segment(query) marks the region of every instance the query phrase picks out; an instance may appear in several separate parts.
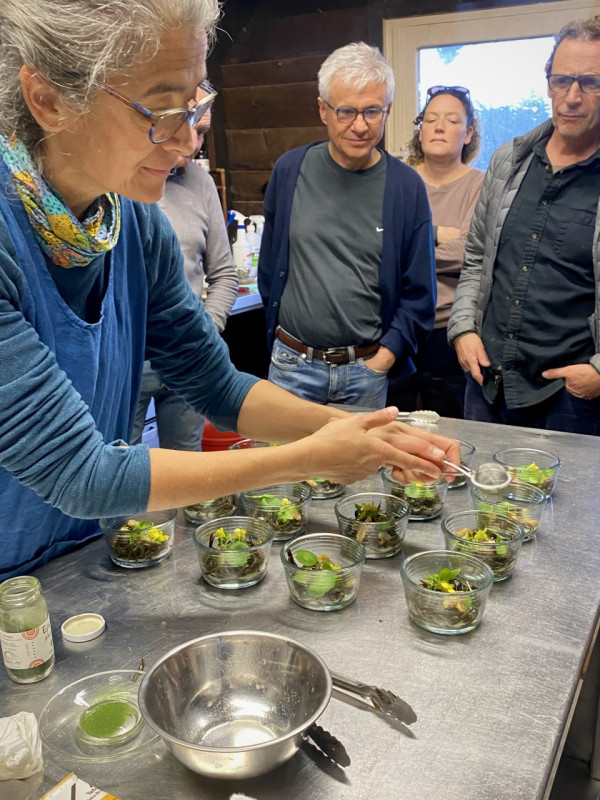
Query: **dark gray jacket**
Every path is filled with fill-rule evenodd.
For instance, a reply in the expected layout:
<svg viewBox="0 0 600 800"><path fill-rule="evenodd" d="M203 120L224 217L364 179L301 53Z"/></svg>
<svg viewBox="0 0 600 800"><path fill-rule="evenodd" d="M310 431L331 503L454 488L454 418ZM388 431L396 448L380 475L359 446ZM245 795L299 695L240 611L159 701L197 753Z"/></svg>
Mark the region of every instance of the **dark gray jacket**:
<svg viewBox="0 0 600 800"><path fill-rule="evenodd" d="M479 200L474 213L465 249L464 261L448 325L448 341L452 344L457 337L469 332L481 333L484 314L490 299L493 280L493 269L503 225L533 156L533 146L539 141L550 136L553 130L552 121L547 121L530 132L501 146L495 151L485 176ZM595 312L588 320L595 345L596 354L589 360L600 373L600 203L596 218L593 255L596 286Z"/></svg>

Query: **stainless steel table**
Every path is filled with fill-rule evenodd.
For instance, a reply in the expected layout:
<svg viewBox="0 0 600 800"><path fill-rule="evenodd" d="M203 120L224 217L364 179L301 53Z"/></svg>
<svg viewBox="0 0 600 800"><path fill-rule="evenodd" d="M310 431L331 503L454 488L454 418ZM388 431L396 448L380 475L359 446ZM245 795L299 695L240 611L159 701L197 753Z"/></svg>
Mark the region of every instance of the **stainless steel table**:
<svg viewBox="0 0 600 800"><path fill-rule="evenodd" d="M3 674L0 678L0 708L3 715L26 709L38 713L50 697L66 684L94 672L115 668L136 668L143 655L147 665L175 645L202 634L235 629L257 629L288 634L315 649L332 669L394 690L414 706L420 720L409 730L389 723L379 716L333 699L321 722L344 741L353 761L344 772L301 751L283 768L243 784L205 779L182 767L162 745L129 759L107 764L76 764L62 762L46 749L44 779L31 783L30 797L38 797L72 769L89 782L126 800L222 800L238 790L261 800L313 798L332 800L412 800L450 795L463 800L528 800L546 798L596 631L600 596L598 526L600 519L600 443L598 438L442 419L439 430L477 445L476 463L486 460L500 447L519 445L547 449L562 457L563 467L536 540L523 546L513 578L493 587L481 627L471 634L448 637L427 633L408 620L399 571L401 557L367 562L357 602L343 611L318 615L294 605L288 595L276 545L263 583L238 593L215 590L201 582L191 534L193 527L179 526L173 557L155 568L129 571L112 566L101 539L38 570L51 612L57 655L55 671L46 681L27 687L16 686ZM85 611L102 612L108 628L98 640L82 645L64 643L58 627L70 615ZM429 523L411 522L405 544L405 553L444 546L439 519ZM332 501L313 501L311 512L311 530L336 530ZM448 492L446 511L469 508L467 488ZM379 475L355 486L380 488Z"/></svg>

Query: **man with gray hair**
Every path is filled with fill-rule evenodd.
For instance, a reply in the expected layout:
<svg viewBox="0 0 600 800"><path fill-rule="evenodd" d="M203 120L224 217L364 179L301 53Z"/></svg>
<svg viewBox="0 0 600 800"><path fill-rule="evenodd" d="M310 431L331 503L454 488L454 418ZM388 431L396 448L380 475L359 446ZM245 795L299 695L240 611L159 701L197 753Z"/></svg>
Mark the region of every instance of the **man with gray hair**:
<svg viewBox="0 0 600 800"><path fill-rule="evenodd" d="M273 349L268 379L299 396L320 403L342 403L379 408L385 405L390 368L405 376L415 372L412 359L433 325L435 310L435 269L431 217L424 185L416 173L379 147L391 105L394 86L394 74L378 49L363 43L352 43L331 53L319 70L319 112L329 140L298 148L283 155L276 163L265 195L265 223L259 261L258 284L265 308L269 342Z"/></svg>
<svg viewBox="0 0 600 800"><path fill-rule="evenodd" d="M464 414L469 419L587 434L600 435L600 208L600 16L567 25L560 31L546 69L553 119L499 147L491 159L466 244L464 263L448 326L448 339L455 346L460 363L468 374Z"/></svg>

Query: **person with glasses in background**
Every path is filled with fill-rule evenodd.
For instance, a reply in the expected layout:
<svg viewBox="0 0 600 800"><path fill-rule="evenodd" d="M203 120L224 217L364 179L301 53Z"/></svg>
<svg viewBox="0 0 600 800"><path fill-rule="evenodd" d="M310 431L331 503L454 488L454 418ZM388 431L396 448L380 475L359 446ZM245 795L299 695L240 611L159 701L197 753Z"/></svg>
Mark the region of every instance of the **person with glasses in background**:
<svg viewBox="0 0 600 800"><path fill-rule="evenodd" d="M164 193L158 204L173 226L183 253L186 278L195 294L202 299L205 280L207 289L204 306L219 333L223 331L237 295L239 280L227 234L221 205L215 184L209 172L194 162L191 155L180 155L166 182ZM145 360L138 404L131 439L131 444L140 444L149 403L153 398L159 445L169 449L198 451L202 449L202 438L205 419L189 403L165 384L149 362ZM192 129L194 154L200 150L211 123L210 107ZM209 86L203 85L197 89L195 103L201 103Z"/></svg>
<svg viewBox="0 0 600 800"><path fill-rule="evenodd" d="M258 267L258 286L265 308L268 338L272 351L269 380L299 396L322 404L339 403L376 408L385 406L390 368L405 376L414 371L413 361L433 324L435 309L435 276L431 218L424 185L415 172L379 147L393 98L394 74L378 49L363 43L353 43L335 50L323 63L318 74L320 118L327 130L329 140L294 149L277 160L265 194L265 221Z"/></svg>
<svg viewBox="0 0 600 800"><path fill-rule="evenodd" d="M425 183L434 225L435 253L437 281L437 302L434 328L417 357L415 374L404 380L391 381L387 401L409 411L420 407L436 411L444 417L463 418L464 412L465 376L454 351L447 343L447 324L463 260L465 243L476 203L479 197L484 173L468 165L477 157L480 141L479 122L468 91L465 87L438 85L428 88L426 104L415 120L415 131L408 145L407 163L415 169Z"/></svg>
<svg viewBox="0 0 600 800"><path fill-rule="evenodd" d="M466 244L465 259L448 326L449 341L454 343L461 365L468 373L465 412L466 418L588 434L600 435L600 176L600 16L569 24L560 31L546 68L553 119L499 148L494 154L487 171Z"/></svg>
<svg viewBox="0 0 600 800"><path fill-rule="evenodd" d="M64 0L1 0L0 13L0 502L4 521L0 559L0 579L22 574L100 534L96 517L127 515L180 507L246 489L323 475L348 484L389 463L399 478L439 477L441 458L458 459L457 442L416 431L395 421L397 408L356 415L303 401L264 380L236 371L213 322L186 280L178 237L156 204L177 161L192 154L196 139L193 129L211 104L211 93L193 102L206 73L206 51L221 11L217 0L70 0L66 14ZM202 453L129 445L145 356L167 385L215 423L251 438L287 442L281 447Z"/></svg>

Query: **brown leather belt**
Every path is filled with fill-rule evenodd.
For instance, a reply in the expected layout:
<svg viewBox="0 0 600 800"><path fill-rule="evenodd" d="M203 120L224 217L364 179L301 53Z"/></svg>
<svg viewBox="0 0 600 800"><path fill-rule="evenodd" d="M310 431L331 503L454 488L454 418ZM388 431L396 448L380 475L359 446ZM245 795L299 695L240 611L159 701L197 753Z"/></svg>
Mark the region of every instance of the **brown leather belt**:
<svg viewBox="0 0 600 800"><path fill-rule="evenodd" d="M339 347L322 350L316 348L312 348L312 357L323 360L325 363L339 365L348 363L353 358L363 358L375 354L380 348L379 342L374 344L358 347ZM279 327L276 332L276 337L283 343L300 354L307 355L310 348L284 331Z"/></svg>

